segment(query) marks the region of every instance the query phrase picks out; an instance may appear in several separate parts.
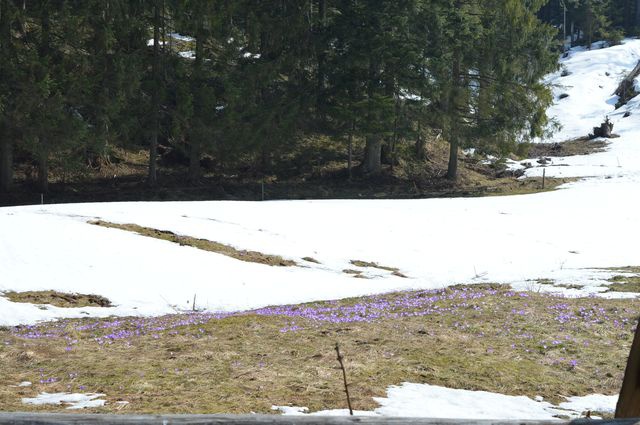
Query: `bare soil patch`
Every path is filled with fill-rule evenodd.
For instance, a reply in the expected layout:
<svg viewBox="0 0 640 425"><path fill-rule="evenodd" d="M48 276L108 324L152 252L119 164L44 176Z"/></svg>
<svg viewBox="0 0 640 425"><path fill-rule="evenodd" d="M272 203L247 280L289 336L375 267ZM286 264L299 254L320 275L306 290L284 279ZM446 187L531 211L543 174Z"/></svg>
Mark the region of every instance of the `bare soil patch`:
<svg viewBox="0 0 640 425"><path fill-rule="evenodd" d="M4 293L3 296L13 302L20 303L45 304L63 308L86 307L111 307L112 305L108 299L102 296L90 294L72 294L49 290L50 291L34 291L16 292L12 291Z"/></svg>
<svg viewBox="0 0 640 425"><path fill-rule="evenodd" d="M107 228L111 228L133 232L140 235L172 242L184 246L188 246L211 252L222 254L241 261L263 264L271 266L285 267L296 266L296 262L291 260L285 259L279 256L267 254L255 251L239 250L231 246L208 240L180 235L167 230L160 230L133 224L121 224L98 220L88 222L91 224Z"/></svg>

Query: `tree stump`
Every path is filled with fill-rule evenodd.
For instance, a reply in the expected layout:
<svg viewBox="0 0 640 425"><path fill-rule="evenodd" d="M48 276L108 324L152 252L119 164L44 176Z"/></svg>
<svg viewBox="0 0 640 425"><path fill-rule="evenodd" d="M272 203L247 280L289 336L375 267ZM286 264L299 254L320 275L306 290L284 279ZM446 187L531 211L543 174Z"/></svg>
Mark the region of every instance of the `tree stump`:
<svg viewBox="0 0 640 425"><path fill-rule="evenodd" d="M636 330L634 339L626 367L624 379L616 409L615 418L633 418L640 417L640 324Z"/></svg>
<svg viewBox="0 0 640 425"><path fill-rule="evenodd" d="M592 139L600 137L607 138L612 138L613 124L607 116L605 120L599 127L593 127L593 133L589 135L589 139Z"/></svg>

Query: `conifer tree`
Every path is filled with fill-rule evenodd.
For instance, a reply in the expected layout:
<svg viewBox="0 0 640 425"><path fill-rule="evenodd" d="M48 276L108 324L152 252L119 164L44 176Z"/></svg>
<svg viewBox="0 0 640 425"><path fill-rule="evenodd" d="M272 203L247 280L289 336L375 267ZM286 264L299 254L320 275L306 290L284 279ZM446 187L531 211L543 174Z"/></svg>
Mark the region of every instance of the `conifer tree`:
<svg viewBox="0 0 640 425"><path fill-rule="evenodd" d="M479 8L477 3L457 0L453 2L442 2L440 14L445 34L443 52L439 59L433 61L436 78L442 80L440 102L443 129L451 147L447 177L454 181L457 176L457 155L463 141L469 146L473 146L483 136L501 145L502 150L515 149L515 141L520 141L540 135L545 123L545 110L551 101L549 89L539 82L543 75L555 69L555 57L551 50L554 34L553 30L539 21L535 14L543 2L536 1L525 4L517 0L495 0Z"/></svg>
<svg viewBox="0 0 640 425"><path fill-rule="evenodd" d="M20 10L12 0L0 0L0 75L3 75L0 79L0 192L6 192L12 187L13 179L13 161L14 141L20 126L15 103L18 83L20 76L18 57L20 47L18 37L15 36L20 19Z"/></svg>

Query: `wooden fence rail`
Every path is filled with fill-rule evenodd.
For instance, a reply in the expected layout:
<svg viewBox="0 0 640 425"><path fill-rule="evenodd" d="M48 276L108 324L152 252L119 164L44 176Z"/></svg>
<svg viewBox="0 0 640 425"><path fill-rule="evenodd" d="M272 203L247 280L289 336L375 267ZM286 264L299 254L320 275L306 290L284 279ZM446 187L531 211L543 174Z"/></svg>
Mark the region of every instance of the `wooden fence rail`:
<svg viewBox="0 0 640 425"><path fill-rule="evenodd" d="M487 420L453 419L405 418L345 416L341 417L321 416L242 415L125 415L91 414L60 414L38 413L0 413L0 425L313 425L349 425L353 424L368 425L380 425L384 424L395 425L640 425L640 418L631 419L597 420L583 419L571 421L533 420Z"/></svg>

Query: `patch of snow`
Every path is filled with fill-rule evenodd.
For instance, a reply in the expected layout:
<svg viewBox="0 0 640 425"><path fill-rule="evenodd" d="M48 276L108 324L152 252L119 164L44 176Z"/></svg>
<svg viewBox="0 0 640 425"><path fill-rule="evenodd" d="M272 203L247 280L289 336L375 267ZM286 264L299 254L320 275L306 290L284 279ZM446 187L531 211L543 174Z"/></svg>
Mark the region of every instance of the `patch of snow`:
<svg viewBox="0 0 640 425"><path fill-rule="evenodd" d="M195 38L177 33L169 33L168 36L176 40L182 41L185 42L191 42L195 41Z"/></svg>
<svg viewBox="0 0 640 425"><path fill-rule="evenodd" d="M293 415L301 415L305 414L310 410L306 407L283 406L272 405L274 406L271 406L271 410L280 412L284 415L292 416Z"/></svg>
<svg viewBox="0 0 640 425"><path fill-rule="evenodd" d="M150 47L154 45L154 39L152 38L147 41L147 46ZM160 40L159 43L160 46L165 45L168 43L165 41Z"/></svg>
<svg viewBox="0 0 640 425"><path fill-rule="evenodd" d="M195 51L190 50L188 51L184 51L178 52L178 55L183 58L188 59L195 59L196 57Z"/></svg>
<svg viewBox="0 0 640 425"><path fill-rule="evenodd" d="M619 395L610 395L594 394L581 397L576 396L567 398L567 402L560 403L559 407L570 410L580 412L593 411L605 413L614 413L615 411Z"/></svg>
<svg viewBox="0 0 640 425"><path fill-rule="evenodd" d="M640 93L640 78L636 77L633 82L634 86L634 90L638 93Z"/></svg>
<svg viewBox="0 0 640 425"><path fill-rule="evenodd" d="M476 150L475 148L468 148L463 150L463 154L466 156L473 156L475 154Z"/></svg>
<svg viewBox="0 0 640 425"><path fill-rule="evenodd" d="M280 411L283 416L301 416L305 415L314 416L350 416L350 413L348 409L341 409L325 410L309 413L309 409L306 407L284 406L272 406L271 409L275 411ZM354 410L354 416L375 416L379 415L375 412L369 411L364 411Z"/></svg>
<svg viewBox="0 0 640 425"><path fill-rule="evenodd" d="M400 386L392 386L387 389L387 398L373 398L381 406L373 411L354 411L355 416L419 417L449 419L470 419L479 420L483 419L502 420L557 420L561 417L580 418L586 410L605 412L611 412L615 407L617 396L592 395L584 397L569 397L569 401L556 406L546 401L539 395L534 399L524 396L513 396L483 391L474 391L454 389L428 384L404 383ZM272 406L272 410L277 410L286 415L309 415L342 416L350 415L347 409L327 410L309 413L309 409L305 407L283 406Z"/></svg>
<svg viewBox="0 0 640 425"><path fill-rule="evenodd" d="M56 393L48 393L44 392L33 398L23 398L22 403L27 404L40 405L51 404L62 405L60 404L68 405L67 409L77 409L101 407L107 402L98 398L106 396L104 394L96 394L92 393L88 394Z"/></svg>
<svg viewBox="0 0 640 425"><path fill-rule="evenodd" d="M412 101L422 101L423 97L417 94L413 93L410 92L404 89L403 88L400 92L400 98Z"/></svg>
<svg viewBox="0 0 640 425"><path fill-rule="evenodd" d="M392 386L387 389L387 398L374 398L381 406L374 411L378 414L385 416L472 419L525 419L536 420L554 419L555 412L551 403L535 401L525 396L512 396L482 391L473 391L453 389L433 385L405 383L400 386Z"/></svg>
<svg viewBox="0 0 640 425"><path fill-rule="evenodd" d="M19 382L18 387L28 387L32 385L32 383L28 381L24 381L20 383Z"/></svg>

